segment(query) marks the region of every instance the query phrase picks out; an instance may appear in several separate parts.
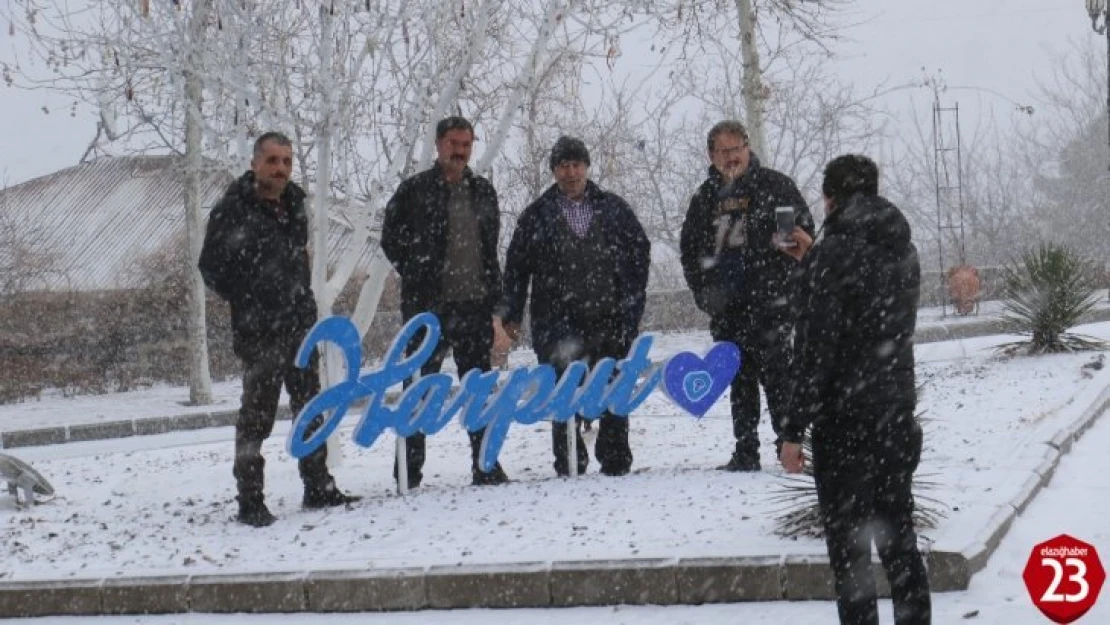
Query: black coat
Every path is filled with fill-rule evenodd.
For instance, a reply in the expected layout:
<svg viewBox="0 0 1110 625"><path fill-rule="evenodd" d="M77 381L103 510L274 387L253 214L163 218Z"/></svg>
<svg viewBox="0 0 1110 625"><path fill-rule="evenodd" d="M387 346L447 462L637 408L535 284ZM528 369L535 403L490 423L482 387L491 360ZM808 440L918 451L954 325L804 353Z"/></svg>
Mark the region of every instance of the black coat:
<svg viewBox="0 0 1110 625"><path fill-rule="evenodd" d="M279 211L261 201L254 188L254 174L249 171L230 185L223 197L211 211L198 266L206 285L230 304L233 331L237 350L242 341L251 342L291 333L303 333L316 322L317 310L311 286L310 260L307 252L308 222L304 206L305 192L293 183L288 184L280 200L283 209Z"/></svg>
<svg viewBox="0 0 1110 625"><path fill-rule="evenodd" d="M798 287L792 377L794 387L782 429L782 439L798 443L808 425L816 422L842 430L875 431L880 424L865 422L883 415L912 413L916 403L913 344L920 285L920 268L909 225L902 213L892 204L880 196L857 195L826 219L822 238L804 257Z"/></svg>
<svg viewBox="0 0 1110 625"><path fill-rule="evenodd" d="M506 258L503 301L498 311L506 322L520 323L531 284L530 314L533 345L539 349L572 335L571 320L581 318L581 311L568 309L566 298L568 280L577 279L563 270L565 227L558 220L566 220L558 203L558 187L554 185L523 211L517 222ZM605 191L589 180L585 197L595 213L590 228L599 227L614 265L598 269L615 272L619 309L613 312L623 323L624 338L629 339L637 335L644 308L650 261L650 243L634 211L621 196Z"/></svg>
<svg viewBox="0 0 1110 625"><path fill-rule="evenodd" d="M762 328L789 318L788 303L794 261L772 246L772 238L776 230L775 208L786 206L794 208L795 222L812 235L814 231L812 217L804 199L794 182L787 175L761 166L753 154L748 171L730 186L722 189L723 178L713 166L709 167L709 175L693 196L681 229L680 256L685 278L698 307L710 316L714 336L745 334L750 327ZM722 222L736 224L734 236L745 240L730 246L726 232L719 231Z"/></svg>
<svg viewBox="0 0 1110 625"><path fill-rule="evenodd" d="M449 190L437 162L433 167L404 180L387 204L382 228L382 250L400 275L402 296L401 309L405 320L440 304L442 275L447 252L448 222L447 206ZM475 174L467 167L463 176L471 191L471 207L478 219L481 258L486 296L485 304L491 312L500 298L501 274L497 253L500 217L496 191L488 180Z"/></svg>

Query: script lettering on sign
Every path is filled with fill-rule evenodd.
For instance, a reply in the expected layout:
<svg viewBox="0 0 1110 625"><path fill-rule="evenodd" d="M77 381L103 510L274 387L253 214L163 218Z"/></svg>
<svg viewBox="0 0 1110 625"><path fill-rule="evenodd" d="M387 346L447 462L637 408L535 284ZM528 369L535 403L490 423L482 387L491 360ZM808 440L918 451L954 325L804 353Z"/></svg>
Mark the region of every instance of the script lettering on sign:
<svg viewBox="0 0 1110 625"><path fill-rule="evenodd" d="M324 342L338 345L345 362L346 377L313 397L297 416L287 439L287 449L294 458L303 458L321 446L333 433L354 402L364 398L368 401L352 437L358 445L370 448L387 429L405 438L419 432L432 436L457 417L467 431L485 430L479 455L481 470L492 470L512 424L530 425L545 420L565 423L577 414L592 421L606 412L627 418L663 381L669 396L677 405L699 417L720 397L740 366L740 348L730 343L715 343L704 358L682 351L664 365L653 364L648 356L652 343L651 335L638 336L624 359L603 358L591 368L583 361L572 362L559 377L553 367L545 364L511 370L502 382L501 372L472 370L462 375L456 389L451 375L440 373L420 376L420 369L434 353L442 332L437 316L426 311L409 320L390 344L379 370L362 375L360 369L362 358L361 339L355 325L345 316L333 316L318 321L306 336L297 355L296 366L307 368L312 350ZM393 403L387 402L387 391L411 378L411 382ZM323 414L322 424L309 434L309 426ZM422 336L417 347L408 348L418 334Z"/></svg>

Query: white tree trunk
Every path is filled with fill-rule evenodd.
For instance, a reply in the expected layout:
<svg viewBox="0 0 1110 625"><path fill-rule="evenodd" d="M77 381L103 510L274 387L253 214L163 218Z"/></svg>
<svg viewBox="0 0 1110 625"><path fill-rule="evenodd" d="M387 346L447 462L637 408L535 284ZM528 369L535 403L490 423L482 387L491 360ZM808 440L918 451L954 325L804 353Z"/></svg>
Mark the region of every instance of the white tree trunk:
<svg viewBox="0 0 1110 625"><path fill-rule="evenodd" d="M203 81L200 64L206 23L211 6L211 0L195 0L189 30L189 52L185 72L186 119L185 126L186 148L185 152L184 195L189 266L187 272L189 308L188 337L189 354L190 404L212 404L212 396L206 330L206 291L198 266L203 237L201 212L200 181L203 164L203 120L201 116L203 97Z"/></svg>
<svg viewBox="0 0 1110 625"><path fill-rule="evenodd" d="M434 124L456 100L462 80L480 56L479 52L485 44L490 13L501 3L488 0L480 5L477 25L471 32L467 52L450 73L433 111L431 120ZM380 249L373 257L367 278L362 287L352 319L361 335L367 332L374 318L391 266ZM339 261L333 281L333 287L342 288L353 271L358 258L363 252L371 217L379 211L382 203L378 202L374 209L366 211L367 219L356 224L351 245L346 252L347 256ZM433 143L430 139L425 145L417 169L421 170L429 167L434 159ZM419 124L413 123L406 131L402 146L412 145L419 136ZM403 166L403 159L396 158L386 179L392 180ZM434 129L430 129L430 138L434 140ZM486 150L497 148L491 144Z"/></svg>
<svg viewBox="0 0 1110 625"><path fill-rule="evenodd" d="M739 17L743 74L743 91L747 129L749 134L749 142L754 152L762 158L770 158L765 152L765 102L756 34L756 21L752 8L752 0L736 0Z"/></svg>
<svg viewBox="0 0 1110 625"><path fill-rule="evenodd" d="M458 60L455 70L448 78L432 113L427 133L429 140L425 142L418 168L422 170L430 166L434 158L434 124L447 115L448 108L455 103L463 80L477 59L486 42L490 15L496 6L501 6L498 0L486 0L479 5L476 23L470 34L468 45L463 57Z"/></svg>
<svg viewBox="0 0 1110 625"><path fill-rule="evenodd" d="M319 316L326 316L330 314L332 303L327 282L328 250L328 222L332 161L332 125L331 113L332 93L334 89L332 68L333 46L333 17L330 7L326 3L320 7L321 37L319 50L321 67L322 107L316 142L318 151L317 157L316 186L314 193L313 226L313 250L311 274L311 285L316 299Z"/></svg>
<svg viewBox="0 0 1110 625"><path fill-rule="evenodd" d="M313 216L313 251L311 273L311 284L317 304L318 315L322 318L330 315L334 299L339 291L332 292L328 285L327 274L329 259L328 241L329 229L329 209L332 173L332 150L335 79L333 64L334 58L334 19L332 3L326 2L320 6L321 27L319 51L322 107L317 138L317 166ZM334 345L324 344L319 371L321 387L326 389L343 376L344 369L341 355ZM337 436L332 436L327 440L329 466L338 466L342 458L342 449Z"/></svg>
<svg viewBox="0 0 1110 625"><path fill-rule="evenodd" d="M248 52L245 40L246 34L240 34L238 45L240 63L239 72L241 79L237 81L235 89L236 93L236 103L235 107L236 115L234 132L236 140L236 159L239 165L236 169L236 174L249 167L249 163L253 155L249 152L250 148L248 137L248 125L247 120L250 108L246 105L247 98L245 86L246 82Z"/></svg>
<svg viewBox="0 0 1110 625"><path fill-rule="evenodd" d="M513 90L504 108L497 128L482 157L474 168L479 175L486 175L506 138L526 94L532 91L536 83L538 70L554 30L559 20L566 10L566 0L551 0L548 4L544 23L534 43L530 56L518 73Z"/></svg>

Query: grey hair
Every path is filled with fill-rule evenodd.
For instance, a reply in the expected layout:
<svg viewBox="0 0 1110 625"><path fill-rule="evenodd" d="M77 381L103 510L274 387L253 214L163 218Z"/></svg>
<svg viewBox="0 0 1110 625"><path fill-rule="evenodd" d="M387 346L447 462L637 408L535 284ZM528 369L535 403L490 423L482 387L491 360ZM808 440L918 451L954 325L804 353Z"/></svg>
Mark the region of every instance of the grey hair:
<svg viewBox="0 0 1110 625"><path fill-rule="evenodd" d="M285 134L274 131L265 132L255 140L253 148L253 156L257 157L261 155L265 143L272 142L280 146L292 146L292 142Z"/></svg>
<svg viewBox="0 0 1110 625"><path fill-rule="evenodd" d="M747 142L749 138L746 128L741 122L734 120L727 120L716 123L710 130L707 137L707 147L710 152L714 151L716 138L722 134L731 134L741 137L744 142Z"/></svg>

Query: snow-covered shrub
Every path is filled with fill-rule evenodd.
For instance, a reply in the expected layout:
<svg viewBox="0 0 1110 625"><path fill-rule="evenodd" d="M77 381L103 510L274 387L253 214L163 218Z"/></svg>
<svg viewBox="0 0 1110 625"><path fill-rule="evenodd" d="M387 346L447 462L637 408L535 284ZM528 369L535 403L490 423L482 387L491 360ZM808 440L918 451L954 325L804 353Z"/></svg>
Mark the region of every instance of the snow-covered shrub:
<svg viewBox="0 0 1110 625"><path fill-rule="evenodd" d="M1006 267L1003 297L1003 318L1015 334L1030 335L1030 339L1005 345L1000 348L1007 354L1023 353L1032 354L1067 352L1101 348L1105 345L1096 339L1067 332L1097 305L1097 275L1095 265L1065 246L1048 243L1024 253L1021 258Z"/></svg>

